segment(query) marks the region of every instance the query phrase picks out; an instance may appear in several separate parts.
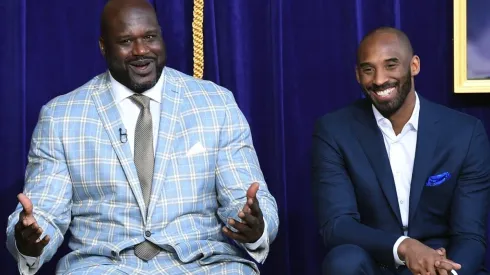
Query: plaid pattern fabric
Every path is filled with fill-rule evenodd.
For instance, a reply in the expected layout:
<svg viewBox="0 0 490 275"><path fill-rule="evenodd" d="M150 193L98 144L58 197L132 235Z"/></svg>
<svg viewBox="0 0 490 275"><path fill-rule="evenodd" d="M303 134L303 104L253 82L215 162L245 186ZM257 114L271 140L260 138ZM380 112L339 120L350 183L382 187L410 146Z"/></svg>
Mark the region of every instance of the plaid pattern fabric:
<svg viewBox="0 0 490 275"><path fill-rule="evenodd" d="M74 250L64 257L58 265L60 272L91 265L94 256L98 264L105 261L112 263L121 261L121 253L146 239L156 244L179 259L173 263L177 266L197 262L202 265L231 261L242 261L257 270L255 263L243 259L243 251L230 244L221 232L221 228L228 217L239 219L237 215L246 201L246 192L251 183L259 181L258 199L268 226L269 243L275 238L279 225L276 202L269 192L262 175L252 141L249 125L236 103L231 92L211 82L196 79L169 68L165 68L160 120L151 196L148 210L145 205L129 144L120 141L119 129L124 127L116 104L112 96L108 73L101 74L73 92L57 97L43 107L33 135L26 172L25 193L33 202L35 216L39 224L51 238L40 259L41 264L51 258L62 243L64 234L70 228L72 235L69 246ZM9 219L7 231L7 245L12 254L17 257L14 239L14 227L21 209L20 203ZM248 254L261 262L266 256L259 250ZM199 142L204 149L191 154L189 150Z"/></svg>
<svg viewBox="0 0 490 275"><path fill-rule="evenodd" d="M118 275L139 275L162 274L166 275L187 274L192 275L196 274L209 275L223 274L230 275L246 275L259 274L251 266L242 262L232 261L226 261L220 262L210 265L201 265L198 261L187 263L179 263L175 256L170 253L161 253L155 258L148 262L144 262L131 253L125 255L121 255L121 260L117 263L96 264L73 269L68 273L62 273L68 275L105 275L109 274Z"/></svg>

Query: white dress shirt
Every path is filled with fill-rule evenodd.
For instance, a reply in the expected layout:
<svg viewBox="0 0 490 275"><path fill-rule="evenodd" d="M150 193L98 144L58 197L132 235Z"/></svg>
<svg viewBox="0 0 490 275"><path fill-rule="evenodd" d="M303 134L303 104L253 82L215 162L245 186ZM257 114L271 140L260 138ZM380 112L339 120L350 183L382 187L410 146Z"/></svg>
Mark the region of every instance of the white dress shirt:
<svg viewBox="0 0 490 275"><path fill-rule="evenodd" d="M134 157L134 142L135 130L140 111L140 107L129 98L135 93L117 81L110 74L110 78L112 87L112 94L116 103L124 125L126 129L123 129L127 136L127 141L131 147L131 152ZM162 92L164 77L163 72L162 75L154 86L141 94L150 98L150 111L152 116L153 132L153 145L154 153L156 152L160 117L160 112L162 96Z"/></svg>
<svg viewBox="0 0 490 275"><path fill-rule="evenodd" d="M134 155L134 137L136 125L140 111L140 107L129 98L135 93L117 81L110 74L110 79L112 88L111 92L116 103L124 125L125 129L121 129L122 133L125 133L133 155ZM150 98L150 111L152 116L153 132L153 141L154 153L156 152L160 117L160 109L162 98L162 93L164 78L163 72L155 85L150 89L141 94ZM25 256L19 252L19 273L27 275L35 274L39 268L39 257L33 257ZM260 248L261 252L260 255L267 255L269 247L267 225L266 221L264 219L264 224L265 226L263 234L255 243L245 243L244 246L248 249L252 251L256 250ZM251 256L255 259L256 257L252 252Z"/></svg>
<svg viewBox="0 0 490 275"><path fill-rule="evenodd" d="M400 134L396 135L393 129L391 122L381 114L374 106L372 107L376 121L382 133L390 164L394 179L398 201L403 228L408 228L409 204L409 200L413 167L415 155L417 139L417 135L420 107L420 101L416 93L416 103L412 114L409 120L404 126ZM397 240L393 248L393 253L396 265L401 265L405 264L400 259L397 252L398 247L403 240L408 238L406 229L404 235Z"/></svg>

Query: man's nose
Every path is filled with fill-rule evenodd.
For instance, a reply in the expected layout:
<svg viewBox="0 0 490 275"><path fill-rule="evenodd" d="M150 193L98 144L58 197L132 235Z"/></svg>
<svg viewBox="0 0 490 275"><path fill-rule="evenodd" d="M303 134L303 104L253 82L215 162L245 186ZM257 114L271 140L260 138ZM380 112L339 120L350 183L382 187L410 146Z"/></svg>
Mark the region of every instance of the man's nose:
<svg viewBox="0 0 490 275"><path fill-rule="evenodd" d="M382 72L376 72L374 76L373 83L377 85L377 86L381 86L386 83L388 79L386 75Z"/></svg>
<svg viewBox="0 0 490 275"><path fill-rule="evenodd" d="M132 51L133 55L137 56L146 55L149 51L148 47L146 45L143 40L138 39L134 42Z"/></svg>

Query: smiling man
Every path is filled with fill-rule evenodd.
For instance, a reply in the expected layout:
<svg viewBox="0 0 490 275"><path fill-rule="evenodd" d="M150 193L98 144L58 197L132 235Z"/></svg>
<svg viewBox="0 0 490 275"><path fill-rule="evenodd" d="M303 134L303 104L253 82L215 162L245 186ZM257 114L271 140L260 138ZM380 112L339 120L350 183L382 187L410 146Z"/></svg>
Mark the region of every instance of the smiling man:
<svg viewBox="0 0 490 275"><path fill-rule="evenodd" d="M455 271L460 275L488 274L483 265L486 247L487 214L489 206L490 182L490 148L487 136L481 122L475 118L428 101L416 93L414 86L414 78L420 72L420 58L414 54L409 40L405 34L397 29L384 27L372 31L360 43L356 68L357 79L366 97L345 108L324 116L317 121L313 137L313 150L312 175L315 199L320 225L320 232L328 251L323 263L323 274L333 275L384 274L450 274Z"/></svg>
<svg viewBox="0 0 490 275"><path fill-rule="evenodd" d="M236 103L231 92L211 82L194 78L165 66L166 54L159 24L153 7L146 0L111 0L104 8L101 23L100 49L107 62L108 70L74 91L56 98L43 106L32 140L23 194L18 195L19 203L14 213L10 216L7 230L8 248L18 262L20 274L33 274L56 253L68 228L72 234L69 244L72 251L63 257L57 266L57 274L256 274L260 272L254 261L263 262L277 233L279 224L276 203L265 183L254 148L248 123Z"/></svg>

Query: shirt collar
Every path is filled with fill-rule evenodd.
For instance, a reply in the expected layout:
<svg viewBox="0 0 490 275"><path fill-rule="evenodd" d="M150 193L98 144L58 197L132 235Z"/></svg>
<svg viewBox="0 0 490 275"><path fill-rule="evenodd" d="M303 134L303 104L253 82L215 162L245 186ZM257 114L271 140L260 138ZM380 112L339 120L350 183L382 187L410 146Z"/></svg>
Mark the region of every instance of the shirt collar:
<svg viewBox="0 0 490 275"><path fill-rule="evenodd" d="M417 131L418 127L419 118L420 106L420 101L417 93L415 91L416 101L415 106L411 116L408 122L407 123L413 130ZM372 105L372 109L376 120L379 125L382 121L387 120L375 107L376 106Z"/></svg>
<svg viewBox="0 0 490 275"><path fill-rule="evenodd" d="M117 104L118 104L125 99L131 96L136 93L131 90L113 78L112 74L109 71L110 80L112 87L112 93L115 100ZM159 103L161 103L162 92L164 77L163 71L156 84L152 88L142 93L142 94Z"/></svg>

